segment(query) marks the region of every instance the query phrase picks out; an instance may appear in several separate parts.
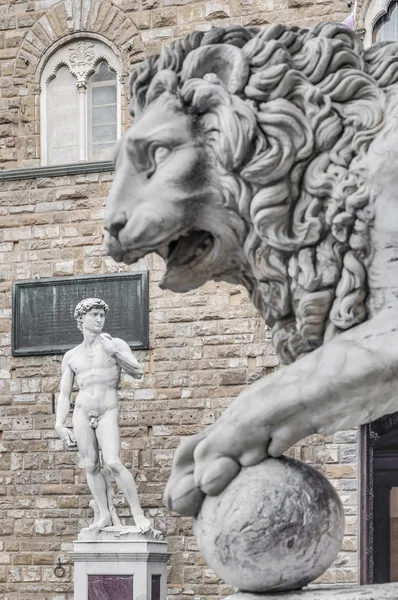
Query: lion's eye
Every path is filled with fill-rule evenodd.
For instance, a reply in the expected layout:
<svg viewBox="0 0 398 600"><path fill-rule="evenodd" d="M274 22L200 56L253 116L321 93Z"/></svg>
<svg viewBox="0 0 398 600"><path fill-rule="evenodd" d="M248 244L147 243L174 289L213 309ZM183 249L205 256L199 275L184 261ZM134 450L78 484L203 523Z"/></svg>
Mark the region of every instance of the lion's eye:
<svg viewBox="0 0 398 600"><path fill-rule="evenodd" d="M153 153L153 157L155 162L158 163L162 162L164 160L170 155L171 151L168 147L164 146L157 146L154 151Z"/></svg>

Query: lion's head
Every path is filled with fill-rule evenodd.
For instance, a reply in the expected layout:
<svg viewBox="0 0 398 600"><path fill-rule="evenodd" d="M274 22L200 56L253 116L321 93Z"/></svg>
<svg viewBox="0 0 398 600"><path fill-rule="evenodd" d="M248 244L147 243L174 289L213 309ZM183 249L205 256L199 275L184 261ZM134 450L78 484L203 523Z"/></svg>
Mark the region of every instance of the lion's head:
<svg viewBox="0 0 398 600"><path fill-rule="evenodd" d="M167 262L167 271L161 285L180 292L200 286L210 278L225 275L227 262L232 267L232 256L238 254L240 263L244 256L242 249L247 233L247 227L234 204L226 205L225 196L220 187L220 180L216 165L216 156L207 143L203 122L183 110L181 100L167 90L154 97L121 142L117 151L115 180L107 211L112 210L107 243L109 252L118 260L130 263L151 251L158 252ZM118 199L112 209L112 202L116 195Z"/></svg>
<svg viewBox="0 0 398 600"><path fill-rule="evenodd" d="M246 285L257 307L272 327L275 346L285 363L321 345L323 340L366 319L366 261L369 257L368 230L372 215L369 193L361 172L360 158L382 125L385 96L382 86L398 80L397 62L391 61L392 45L364 52L357 36L341 24L321 24L311 31L277 25L262 31L237 27L195 33L166 47L159 56L149 58L131 77L131 111L136 120L116 147L116 175L105 212L106 249L116 260L131 263L150 252L158 252L166 261L167 269L161 285L175 291L188 291L212 278Z"/></svg>

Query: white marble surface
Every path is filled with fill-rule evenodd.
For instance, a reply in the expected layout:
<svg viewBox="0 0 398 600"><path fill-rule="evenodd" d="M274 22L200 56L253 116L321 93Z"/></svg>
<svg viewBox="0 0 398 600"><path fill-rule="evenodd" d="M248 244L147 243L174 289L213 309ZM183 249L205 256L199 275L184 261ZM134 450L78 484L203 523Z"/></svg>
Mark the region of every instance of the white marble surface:
<svg viewBox="0 0 398 600"><path fill-rule="evenodd" d="M159 531L152 529L144 533L140 532L139 528L135 526L129 526L120 525L116 526L111 526L100 529L90 528L85 528L78 534L78 541L102 542L119 540L122 541L135 541L139 542L146 541L148 542L153 540L163 542L165 543L162 535Z"/></svg>
<svg viewBox="0 0 398 600"><path fill-rule="evenodd" d="M142 532L151 530L151 523L145 516L140 505L136 486L133 476L123 464L120 457L120 436L118 420L119 412L117 391L122 370L133 378L141 379L143 374L142 368L125 341L103 332L106 315L109 311L108 305L100 298L85 298L79 302L74 311L77 326L83 335L83 342L67 352L63 358L59 397L57 402L55 431L67 446L77 446L86 470L87 483L93 496L90 504L94 512L94 521L90 527L99 530L111 525L118 526L120 522L113 502L114 496L112 479L113 477L130 507L135 524ZM74 383L79 387L73 412L73 431L64 425L70 411L71 395Z"/></svg>
<svg viewBox="0 0 398 600"><path fill-rule="evenodd" d="M312 467L296 460L286 458L268 459L257 465L244 468L225 490L216 496L207 497L195 522L194 531L202 554L211 568L227 583L242 590L256 592L263 592L287 590L309 584L326 570L332 563L341 546L344 532L344 519L343 508L337 493L327 479Z"/></svg>
<svg viewBox="0 0 398 600"><path fill-rule="evenodd" d="M398 600L398 583L390 583L388 584L357 586L358 585L348 586L315 587L299 591L293 591L285 593L271 594L273 593L265 594L237 593L224 598L224 600Z"/></svg>

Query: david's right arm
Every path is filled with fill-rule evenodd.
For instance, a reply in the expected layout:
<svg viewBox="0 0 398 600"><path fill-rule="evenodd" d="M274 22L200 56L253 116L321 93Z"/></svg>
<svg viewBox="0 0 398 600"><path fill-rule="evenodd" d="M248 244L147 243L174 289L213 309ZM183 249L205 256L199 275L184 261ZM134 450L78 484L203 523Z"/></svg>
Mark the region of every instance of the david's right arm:
<svg viewBox="0 0 398 600"><path fill-rule="evenodd" d="M68 415L70 408L70 397L72 390L74 378L74 374L69 365L68 352L64 357L62 364L62 375L60 387L60 393L58 399L56 411L56 419L55 430L58 436L69 446L77 445L72 432L68 428L64 426L65 421Z"/></svg>

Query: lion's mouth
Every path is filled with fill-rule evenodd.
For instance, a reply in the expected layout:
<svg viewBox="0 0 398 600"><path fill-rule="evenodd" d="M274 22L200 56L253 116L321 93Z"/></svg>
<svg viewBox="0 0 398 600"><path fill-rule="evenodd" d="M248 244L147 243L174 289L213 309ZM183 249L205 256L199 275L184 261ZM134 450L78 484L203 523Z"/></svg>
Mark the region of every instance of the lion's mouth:
<svg viewBox="0 0 398 600"><path fill-rule="evenodd" d="M194 230L185 235L183 235L178 238L171 241L167 247L167 256L163 255L168 269L172 268L191 267L196 263L200 262L212 251L214 244L214 239L211 233L203 230Z"/></svg>
<svg viewBox="0 0 398 600"><path fill-rule="evenodd" d="M156 246L137 249L129 249L125 250L109 236L106 242L107 250L115 260L128 264L132 264L150 252L156 252L165 260L168 274L173 273L173 277L187 270L193 268L211 254L215 244L214 236L206 230L192 230L184 235L175 236L163 245Z"/></svg>

